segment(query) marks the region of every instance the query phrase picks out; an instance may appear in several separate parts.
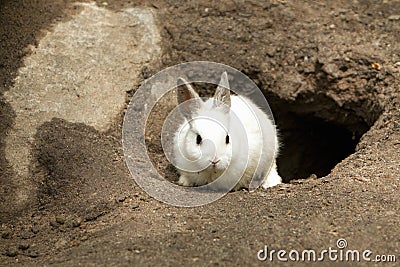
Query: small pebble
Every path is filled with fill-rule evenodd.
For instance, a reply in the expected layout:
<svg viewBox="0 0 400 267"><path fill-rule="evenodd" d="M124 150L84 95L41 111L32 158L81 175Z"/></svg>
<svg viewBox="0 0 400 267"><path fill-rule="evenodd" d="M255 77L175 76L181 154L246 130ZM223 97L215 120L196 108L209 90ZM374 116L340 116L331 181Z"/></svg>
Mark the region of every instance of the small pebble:
<svg viewBox="0 0 400 267"><path fill-rule="evenodd" d="M316 174L312 174L306 179L317 179L318 178Z"/></svg>
<svg viewBox="0 0 400 267"><path fill-rule="evenodd" d="M119 202L123 202L128 198L125 196L123 196L119 198L118 201Z"/></svg>
<svg viewBox="0 0 400 267"><path fill-rule="evenodd" d="M87 221L93 221L100 217L101 216L105 214L105 212L103 211L96 211L98 212L93 212L85 216L84 220Z"/></svg>
<svg viewBox="0 0 400 267"><path fill-rule="evenodd" d="M39 231L37 228L33 227L31 227L31 232L35 234L37 234Z"/></svg>
<svg viewBox="0 0 400 267"><path fill-rule="evenodd" d="M11 235L11 233L7 231L5 232L3 232L1 236L3 239L8 239Z"/></svg>
<svg viewBox="0 0 400 267"><path fill-rule="evenodd" d="M30 244L26 243L21 243L20 245L19 243L18 249L23 250L27 250L30 246Z"/></svg>
<svg viewBox="0 0 400 267"><path fill-rule="evenodd" d="M31 258L35 258L39 257L39 253L36 251L31 251L26 254L26 255Z"/></svg>
<svg viewBox="0 0 400 267"><path fill-rule="evenodd" d="M270 57L274 57L275 55L275 49L270 49L268 50L267 51L267 55Z"/></svg>
<svg viewBox="0 0 400 267"><path fill-rule="evenodd" d="M20 235L21 238L24 239L30 239L34 237L34 235L31 231L27 229L28 230L23 231Z"/></svg>
<svg viewBox="0 0 400 267"><path fill-rule="evenodd" d="M139 205L134 205L133 204L132 209L134 209L134 210L139 208Z"/></svg>
<svg viewBox="0 0 400 267"><path fill-rule="evenodd" d="M18 255L18 251L17 250L13 248L11 248L7 249L4 253L4 255L10 257L14 257Z"/></svg>
<svg viewBox="0 0 400 267"><path fill-rule="evenodd" d="M400 15L392 15L388 17L388 20L395 21L400 20Z"/></svg>
<svg viewBox="0 0 400 267"><path fill-rule="evenodd" d="M55 221L50 221L49 225L50 223L50 226L54 227L58 227L60 225Z"/></svg>
<svg viewBox="0 0 400 267"><path fill-rule="evenodd" d="M381 65L379 63L375 62L373 62L372 64L371 62L371 66L373 69L380 70L381 70Z"/></svg>
<svg viewBox="0 0 400 267"><path fill-rule="evenodd" d="M142 75L142 76L144 79L148 79L151 75L149 68L146 66L144 67L143 67L141 71Z"/></svg>
<svg viewBox="0 0 400 267"><path fill-rule="evenodd" d="M76 218L78 219L74 219L72 222L72 226L74 227L78 227L82 225L81 224L82 220L80 218Z"/></svg>
<svg viewBox="0 0 400 267"><path fill-rule="evenodd" d="M267 3L263 5L263 9L267 10L271 8L273 4L271 3Z"/></svg>
<svg viewBox="0 0 400 267"><path fill-rule="evenodd" d="M63 215L60 215L56 217L56 221L57 223L62 225L63 224L64 224L66 219L65 218Z"/></svg>

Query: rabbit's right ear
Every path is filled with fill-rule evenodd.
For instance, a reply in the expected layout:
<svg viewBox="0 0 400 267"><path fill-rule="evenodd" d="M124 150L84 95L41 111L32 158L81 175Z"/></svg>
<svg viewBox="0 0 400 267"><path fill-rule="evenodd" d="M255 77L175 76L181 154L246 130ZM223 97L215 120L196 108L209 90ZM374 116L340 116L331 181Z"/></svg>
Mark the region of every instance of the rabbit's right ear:
<svg viewBox="0 0 400 267"><path fill-rule="evenodd" d="M217 107L215 108L221 107L224 112L227 113L229 112L231 106L230 89L227 72L226 71L221 75L221 79L214 96L214 100L213 107Z"/></svg>
<svg viewBox="0 0 400 267"><path fill-rule="evenodd" d="M188 119L191 119L193 114L198 110L200 109L201 103L202 101L198 94L195 91L191 85L183 78L179 78L177 82L177 98L179 106L179 108L184 117Z"/></svg>

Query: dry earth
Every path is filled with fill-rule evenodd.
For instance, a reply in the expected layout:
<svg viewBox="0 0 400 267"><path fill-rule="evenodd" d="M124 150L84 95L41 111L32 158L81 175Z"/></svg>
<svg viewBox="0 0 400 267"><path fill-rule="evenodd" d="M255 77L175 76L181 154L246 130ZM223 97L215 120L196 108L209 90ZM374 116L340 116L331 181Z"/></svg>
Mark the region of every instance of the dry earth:
<svg viewBox="0 0 400 267"><path fill-rule="evenodd" d="M400 262L400 154L400 44L400 0L356 1L205 1L120 1L76 2L67 0L18 2L4 0L0 5L0 265L77 266L137 266L272 265L257 259L257 252L266 245L272 250L337 249L336 240L345 238L351 250L371 250L373 259L378 255L395 255ZM238 69L255 81L268 99L280 132L283 148L278 161L279 171L287 183L268 190L234 192L211 204L194 208L178 208L161 203L150 197L135 184L124 162L121 138L123 115L130 98L144 80L166 67L193 60L207 60L223 63ZM155 112L148 126L148 149L157 168L175 173L167 167L156 138L163 117ZM324 265L354 266L354 263L326 261ZM393 266L397 263L362 262L358 265L382 265Z"/></svg>

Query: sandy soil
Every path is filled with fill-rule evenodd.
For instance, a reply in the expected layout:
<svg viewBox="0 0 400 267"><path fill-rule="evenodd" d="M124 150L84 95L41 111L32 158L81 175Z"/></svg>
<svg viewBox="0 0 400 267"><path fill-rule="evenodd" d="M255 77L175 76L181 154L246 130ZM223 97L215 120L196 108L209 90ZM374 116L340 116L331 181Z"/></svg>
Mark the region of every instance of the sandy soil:
<svg viewBox="0 0 400 267"><path fill-rule="evenodd" d="M98 5L113 11L136 6L148 7L155 15L162 37L162 62L144 70L142 80L168 66L187 61L206 60L219 62L235 67L253 79L263 91L269 102L281 134L283 149L278 161L279 171L287 183L265 191L229 193L217 202L197 208L179 208L166 205L151 198L134 183L124 162L121 140L123 112L108 131L101 132L83 123L74 123L55 118L41 125L35 135L30 169L33 197L25 206L12 205L13 194L18 190L12 182L14 174L5 157L5 137L13 126L15 113L9 103L0 97L0 197L2 203L0 213L0 265L12 265L18 262L25 265L88 266L132 265L141 266L268 265L257 259L257 252L267 246L271 249L299 250L312 249L318 251L334 247L339 237L347 240L349 250L372 250L373 255L395 255L400 262L399 200L400 172L400 96L399 83L400 61L400 1L267 1L228 1L224 4L213 1L145 1L114 1L98 1ZM0 96L10 89L25 56L29 56L28 45L37 45L45 30L51 30L57 22L69 20L77 11L70 1L1 1L0 6ZM148 143L153 162L162 170L167 164L157 143L157 130L162 122L162 117L155 115L150 124ZM325 261L324 265L351 266L355 264ZM128 100L136 88L125 96Z"/></svg>

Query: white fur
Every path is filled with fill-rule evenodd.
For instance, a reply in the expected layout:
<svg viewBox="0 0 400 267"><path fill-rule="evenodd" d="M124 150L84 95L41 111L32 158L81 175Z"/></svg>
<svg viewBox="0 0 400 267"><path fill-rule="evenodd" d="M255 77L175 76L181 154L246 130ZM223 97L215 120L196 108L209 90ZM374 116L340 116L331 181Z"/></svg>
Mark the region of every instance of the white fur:
<svg viewBox="0 0 400 267"><path fill-rule="evenodd" d="M212 182L227 170L227 176L236 179L242 173L238 163L248 161L247 166L240 180L233 189L248 188L258 165L263 147L265 153L260 164L265 165L272 161L271 169L267 169L257 173L263 176L261 185L264 189L281 183L281 177L277 174L276 163L276 158L278 151L278 142L275 127L266 114L249 99L239 96L230 96L228 91L222 91L221 85L228 88L226 72L224 75L214 97L203 102L194 91L190 85L185 84L191 95L191 99L197 99L197 110L191 110L191 114L184 114L190 123L183 124L175 135L174 144L174 153L180 175L178 183L184 186L199 186ZM242 146L247 144L249 153L236 153L232 156L232 142L239 142ZM225 143L227 133L231 139L242 123L247 136L236 136L237 140L230 140L229 144ZM230 109L215 106L215 97L227 104ZM208 166L207 168L197 172L191 172L183 170L197 168L201 166ZM198 134L202 137L202 144L196 144L196 138ZM210 162L215 159L220 160L214 167ZM215 149L210 145L209 140L214 144ZM182 102L182 96L178 97L179 101ZM202 155L202 160L196 160ZM193 161L185 160L185 158Z"/></svg>

